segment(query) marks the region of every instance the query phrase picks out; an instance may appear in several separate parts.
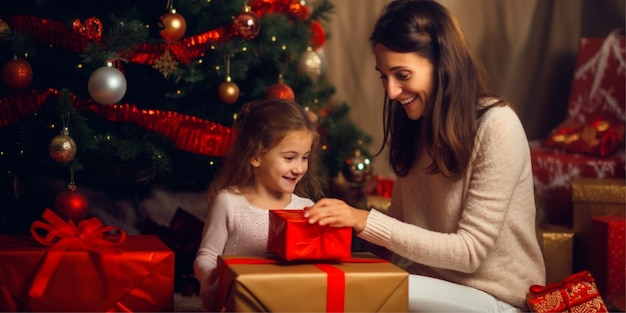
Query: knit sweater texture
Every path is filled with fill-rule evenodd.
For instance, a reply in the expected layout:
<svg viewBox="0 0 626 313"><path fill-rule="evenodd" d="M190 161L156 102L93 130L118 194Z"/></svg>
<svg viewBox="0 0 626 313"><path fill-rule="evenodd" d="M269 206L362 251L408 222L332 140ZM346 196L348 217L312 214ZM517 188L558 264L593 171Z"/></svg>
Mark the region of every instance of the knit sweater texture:
<svg viewBox="0 0 626 313"><path fill-rule="evenodd" d="M425 153L421 153L416 163L406 176L397 178L393 189L390 207L386 213L372 209L368 216L365 229L359 233L359 237L388 249L394 253L393 262L410 273L431 276L482 290L505 302L521 308L525 307L525 297L532 284L545 284L545 265L535 231L536 214L529 145L522 125L516 113L508 106L490 108L480 119L475 147L467 174L460 180L454 181L439 174L429 174L425 169L433 160Z"/></svg>

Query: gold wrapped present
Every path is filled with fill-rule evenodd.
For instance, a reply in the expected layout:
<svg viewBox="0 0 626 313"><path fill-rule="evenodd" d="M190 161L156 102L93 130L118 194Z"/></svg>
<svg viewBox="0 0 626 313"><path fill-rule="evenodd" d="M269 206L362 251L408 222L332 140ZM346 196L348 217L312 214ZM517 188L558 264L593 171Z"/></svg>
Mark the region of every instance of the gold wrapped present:
<svg viewBox="0 0 626 313"><path fill-rule="evenodd" d="M335 262L287 262L277 258L268 258L248 256L218 256L219 276L217 293L218 307L224 312L408 312L408 273L396 266L369 253L355 253L353 257Z"/></svg>
<svg viewBox="0 0 626 313"><path fill-rule="evenodd" d="M600 179L580 178L573 180L572 185L573 215L573 229L575 234L574 247L574 271L578 271L588 269L589 259L590 255L589 250L591 221L593 216L625 216L626 196L626 185L624 179Z"/></svg>
<svg viewBox="0 0 626 313"><path fill-rule="evenodd" d="M573 262L573 256L574 234L571 228L561 225L553 225L547 224L537 226L537 232L538 240L542 250L546 269L546 284L558 282L572 274Z"/></svg>

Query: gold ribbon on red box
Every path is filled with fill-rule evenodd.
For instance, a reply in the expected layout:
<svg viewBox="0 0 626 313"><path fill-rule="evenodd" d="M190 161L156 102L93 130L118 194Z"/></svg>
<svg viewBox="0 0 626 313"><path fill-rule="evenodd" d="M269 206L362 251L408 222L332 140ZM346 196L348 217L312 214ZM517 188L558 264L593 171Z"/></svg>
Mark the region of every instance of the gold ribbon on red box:
<svg viewBox="0 0 626 313"><path fill-rule="evenodd" d="M527 301L531 311L539 313L546 312L608 312L606 307L595 284L595 280L591 275L589 271L584 270L580 272L573 274L561 281L544 286L538 285L534 285L530 286Z"/></svg>
<svg viewBox="0 0 626 313"><path fill-rule="evenodd" d="M113 226L104 226L100 220L94 217L80 222L76 226L71 219L68 223L48 208L41 216L49 223L41 221L34 221L31 225L30 232L34 239L41 244L50 247L41 266L38 270L30 287L28 295L34 298L42 296L44 293L48 283L58 264L65 250L84 250L99 253L115 251L115 246L126 240L126 234L123 230ZM118 232L120 235L108 240L104 239L104 235L113 231Z"/></svg>

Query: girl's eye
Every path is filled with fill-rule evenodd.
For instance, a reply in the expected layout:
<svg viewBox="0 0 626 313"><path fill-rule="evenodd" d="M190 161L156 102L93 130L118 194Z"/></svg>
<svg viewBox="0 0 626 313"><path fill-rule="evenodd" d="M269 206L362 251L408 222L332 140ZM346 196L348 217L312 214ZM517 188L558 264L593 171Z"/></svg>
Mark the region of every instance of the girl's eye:
<svg viewBox="0 0 626 313"><path fill-rule="evenodd" d="M386 75L381 75L383 74L379 75L379 79L382 79L383 80L387 78Z"/></svg>
<svg viewBox="0 0 626 313"><path fill-rule="evenodd" d="M286 160L290 161L294 159L294 157L288 156L283 158L287 159Z"/></svg>

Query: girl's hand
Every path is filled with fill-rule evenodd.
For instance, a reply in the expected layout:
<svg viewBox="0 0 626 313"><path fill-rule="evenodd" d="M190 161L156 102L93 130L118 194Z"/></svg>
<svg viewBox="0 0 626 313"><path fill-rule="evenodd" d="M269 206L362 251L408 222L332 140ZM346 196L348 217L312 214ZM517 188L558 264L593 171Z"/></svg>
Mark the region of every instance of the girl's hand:
<svg viewBox="0 0 626 313"><path fill-rule="evenodd" d="M311 207L306 207L304 217L309 219L309 223L314 224L316 223L322 226L327 225L333 227L353 227L357 233L362 231L365 227L367 218L369 211L359 209L352 207L343 201L338 199L329 198L325 198L320 200Z"/></svg>

